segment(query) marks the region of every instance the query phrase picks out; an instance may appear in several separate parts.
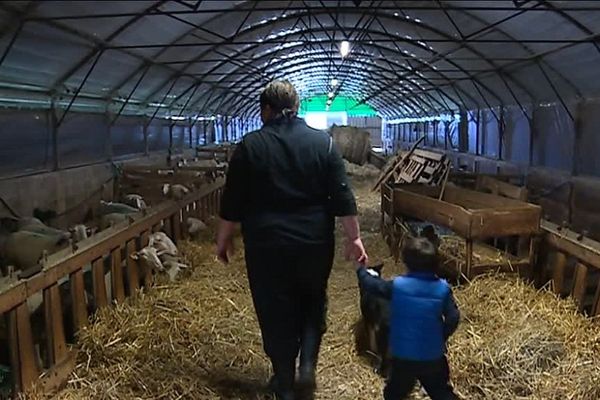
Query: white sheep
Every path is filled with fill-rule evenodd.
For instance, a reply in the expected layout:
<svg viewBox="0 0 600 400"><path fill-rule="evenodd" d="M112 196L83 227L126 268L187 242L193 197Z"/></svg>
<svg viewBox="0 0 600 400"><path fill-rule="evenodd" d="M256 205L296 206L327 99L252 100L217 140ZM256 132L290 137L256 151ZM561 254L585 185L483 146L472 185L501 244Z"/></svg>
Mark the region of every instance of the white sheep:
<svg viewBox="0 0 600 400"><path fill-rule="evenodd" d="M173 184L175 185L168 184L164 184L162 190L164 195L177 200L181 200L185 197L190 193L190 189L189 189L183 185L179 184Z"/></svg>
<svg viewBox="0 0 600 400"><path fill-rule="evenodd" d="M188 234L193 238L197 238L201 232L206 231L207 227L207 226L202 220L192 217L188 217L186 221Z"/></svg>

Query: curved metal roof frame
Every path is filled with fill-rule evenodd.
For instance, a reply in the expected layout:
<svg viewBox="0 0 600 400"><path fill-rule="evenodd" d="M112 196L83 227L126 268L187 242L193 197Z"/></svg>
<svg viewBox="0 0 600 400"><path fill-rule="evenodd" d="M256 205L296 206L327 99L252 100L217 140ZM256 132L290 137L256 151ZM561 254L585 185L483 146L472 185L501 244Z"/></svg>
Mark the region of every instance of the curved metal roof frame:
<svg viewBox="0 0 600 400"><path fill-rule="evenodd" d="M417 39L412 39L400 38L386 32L371 30L369 29L367 32L384 36L394 41L407 43L433 54L468 75L480 95L486 104L490 107L492 107L477 85L480 86L493 96L495 100L501 103L501 98L493 91L473 76L461 66L444 55L430 48L421 41ZM312 28L279 35L275 38L263 40L261 43L249 46L243 49L238 51L230 57L236 57L244 54L264 45L276 43L283 39L289 39L289 36L296 35L319 32L325 32L336 28L335 27ZM266 25L274 23L274 22L263 24L257 24L244 29L240 32L239 36L261 29ZM227 63L227 60L223 60L199 78L204 79L217 69ZM299 18L296 14L291 14L284 17L278 18L276 22L279 23L286 19ZM158 86L158 88L148 97L151 97L161 90L168 81L166 81ZM390 17L377 11L370 11L373 15ZM182 95L193 89L194 84L185 90ZM348 31L353 32L357 28L349 26ZM193 62L189 62L182 70L186 70ZM422 25L435 33L436 29ZM450 40L451 36L446 34L440 34ZM211 48L217 48L220 44L216 44ZM303 15L308 16L308 12ZM475 55L479 55L474 51ZM368 96L365 100L369 100ZM314 16L314 13L309 14ZM172 75L171 79L175 78ZM417 58L415 55L415 62Z"/></svg>
<svg viewBox="0 0 600 400"><path fill-rule="evenodd" d="M51 16L36 15L41 3L1 3L0 8L16 17L4 28L0 28L0 37L12 33L0 58L0 67L26 25L33 22L46 24L90 43L91 49L56 77L46 92L51 96L69 96L71 100L61 120L80 93L99 60L108 50L121 52L137 59L141 63L106 92L97 95L109 102L115 101L115 95L127 85L132 87L120 105L119 115L129 104L147 105L160 98L161 105L169 98L174 98L163 110L178 110L180 114L215 108L221 113L251 113L254 106L249 96L263 82L276 77L293 76L312 90L327 89L328 75L337 70L346 72L339 75L341 91L360 97L359 101L372 104L383 115L398 115L398 111L425 115L446 110L451 107L467 108L472 105L478 108L516 103L529 119L523 104L537 101L536 96L519 72L526 66L537 65L546 85L573 118L549 72L565 84L562 88L577 97L582 97L581 87L544 57L580 44L591 43L600 55L599 35L571 12L581 10L600 14L600 9L583 2L581 8L546 0L522 3L503 1L501 6L486 7L448 0L436 0L437 7L422 1L372 1L365 7L366 2L332 1L307 2L293 1L268 3L251 1L221 2L216 15L198 22L179 17L212 12L209 7L202 11L202 0L193 6L181 1L160 0L140 3L140 11L117 14L123 18L102 36L92 35L62 21L109 17L109 15ZM522 40L500 26L513 18L530 12L547 12L557 16L586 36L581 38L552 40ZM146 17L163 16L191 27L174 36L165 44L116 44L118 39L133 26L152 27ZM511 43L512 50L520 49L530 56L499 65L492 54L476 43ZM203 50L191 59L176 63L158 60L170 49L202 46ZM339 63L334 62L340 34L354 43L351 55ZM465 51L491 68L474 72L453 54ZM482 26L465 35L449 12L464 16ZM415 39L390 32L406 27L429 33L434 37ZM147 82L146 74L153 65L171 73L164 80ZM263 62L270 57L282 57L299 48L303 54L294 62ZM206 62L211 55L219 59L200 75L188 72L197 62ZM87 71L74 92L64 86L71 77L83 70ZM492 22L480 15L488 10L514 12ZM431 19L426 22L407 15L406 10L428 10ZM465 77L454 78L434 65L441 61ZM229 21L233 28L228 35L208 26ZM275 29L288 29L264 39L256 39L256 34ZM556 43L556 47L532 50L530 43ZM151 56L141 54L138 49L160 48ZM479 39L492 31L505 39ZM146 89L142 99L132 98L141 85ZM383 64L371 59L373 50L380 54ZM432 44L451 43L448 48L433 49ZM249 76L230 79L248 69ZM450 25L436 21L437 16L448 19ZM233 11L242 18L232 20L228 14ZM176 88L181 78L185 78L184 89ZM405 57L408 67L392 56ZM307 43L285 46L287 40ZM396 93L399 89L410 91L399 98ZM351 69L364 72L353 76L349 73ZM431 87L423 89L417 81L422 81ZM248 23L252 16L265 19ZM100 9L108 3L98 2L96 7ZM184 12L174 5L190 8ZM309 78L299 79L310 70ZM350 21L341 21L341 17L350 17ZM468 81L472 88L464 85L461 81ZM235 104L236 97L244 100ZM218 80L207 80L220 75Z"/></svg>
<svg viewBox="0 0 600 400"><path fill-rule="evenodd" d="M394 74L399 79L405 79L405 82L417 87L417 86L411 78L405 78L392 69L386 68L371 61L354 62L355 65L363 64L369 67L374 67L381 71ZM279 69L268 71L273 74L273 78L284 77L293 70L285 70L292 65ZM283 50L289 50L291 47L284 49L280 49L260 56L255 60L276 56L280 58L279 52ZM389 61L392 65L411 73L412 69L395 61ZM259 79L254 79L241 88L242 91L259 83ZM444 91L438 91L455 104L459 105L461 104ZM415 79L421 79L432 85L437 92L435 85L428 77L419 76ZM303 60L304 64L314 62L315 57L309 52L305 54L314 58ZM276 61L278 62L267 63L266 67L272 67L288 60ZM447 77L439 71L433 70L443 78L451 81L452 79ZM233 82L231 86L236 86L245 79L241 78ZM430 98L434 99L431 95L419 88L420 93ZM463 92L475 105L478 102L467 93ZM448 108L448 104L442 105L440 101L435 100L442 108ZM358 53L357 55L369 55L366 53ZM228 95L226 100L231 99L232 95ZM348 62L353 63L352 59L348 59ZM376 45L372 45L372 47L381 47ZM296 46L304 46L301 43ZM386 81L391 78L385 77ZM317 57L317 59L325 57ZM344 86L343 83L339 85Z"/></svg>

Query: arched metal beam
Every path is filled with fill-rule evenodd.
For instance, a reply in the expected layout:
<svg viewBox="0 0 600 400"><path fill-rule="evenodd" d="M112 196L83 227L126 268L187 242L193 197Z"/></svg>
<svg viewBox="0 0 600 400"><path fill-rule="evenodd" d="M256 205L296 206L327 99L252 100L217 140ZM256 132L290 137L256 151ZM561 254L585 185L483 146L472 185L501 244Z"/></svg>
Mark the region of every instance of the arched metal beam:
<svg viewBox="0 0 600 400"><path fill-rule="evenodd" d="M358 71L363 72L360 77L368 79L362 79L360 83L362 84L370 78L369 85L380 87L386 83L372 79L373 75L384 79L388 79L383 73L376 70L371 70L364 68L362 63L355 63L350 65L345 66L338 70L338 79L341 80ZM271 73L273 79L284 77L288 78L292 75L305 72L305 71L321 67L318 63L319 59L300 60L290 65L282 65L274 69ZM420 103L413 100L408 100L414 107L419 108L424 112L426 112L424 107ZM256 81L254 81L241 90L250 89L254 90ZM432 104L423 102L431 110L436 109ZM396 99L405 103L407 100L398 98L396 95L390 94ZM436 99L434 99L442 109L443 105ZM225 104L231 97L222 99ZM326 78L327 74L324 73L319 77ZM317 74L310 74L310 77L316 78ZM214 101L208 104L208 108L214 104ZM376 65L363 64L372 67ZM385 96L381 98L392 100ZM382 71L387 72L385 69L381 68ZM406 88L407 92L412 89ZM347 85L348 82L343 85Z"/></svg>
<svg viewBox="0 0 600 400"><path fill-rule="evenodd" d="M412 112L416 115L430 115L434 109L430 108L428 110L418 103L409 102L398 96L393 95L390 97L386 97L379 99L378 103L381 104L376 107L377 111L383 112L393 108L392 104L396 102L402 104L402 107ZM229 107L226 112L231 112L231 115L237 115L237 113L241 112L256 100L255 98L246 97L246 98L243 102L236 105L235 108ZM356 92L348 92L348 97L354 97L354 93L361 91L361 83L352 81L347 83L347 86ZM284 71L279 75L274 77L277 78L284 76L292 81L300 81L303 79L296 76L290 76L288 72ZM312 67L308 66L294 72L302 74L306 69L310 69ZM310 74L323 78L327 77L326 73L320 73L318 74ZM315 96L317 90L322 93L320 89L315 89ZM209 109L214 103L212 103L208 105ZM317 82L313 81L308 84L314 84Z"/></svg>
<svg viewBox="0 0 600 400"><path fill-rule="evenodd" d="M368 30L370 32L386 36L400 42L406 42L421 48L423 50L430 52L459 69L466 72L462 67L435 50L431 50L428 46L422 46L414 41L401 38L380 31ZM418 26L437 34L447 39L454 40L452 36L440 30L423 23L410 20L403 19L402 23ZM240 36L248 34L269 25L274 25L273 21L269 20L265 23L252 25L241 32ZM192 63L211 51L226 43L216 43L200 55L186 64L182 71L186 71ZM277 19L278 24L283 21L294 18L299 18L309 15L308 11L291 14ZM264 42L258 45L251 45L242 50L235 53L232 57L235 57L248 51L253 50L262 45L268 43L266 39ZM376 10L372 10L367 14L376 15L389 19L398 20L387 14ZM479 82L482 87L498 100L501 102L500 97L485 85ZM201 78L202 79L226 63L221 61ZM465 43L465 48L481 58L482 54ZM326 14L327 12L323 10L313 10L310 14L311 16ZM278 39L285 38L304 31L299 31L284 35L277 35ZM150 97L155 93L161 90L165 83L159 85ZM328 30L320 28L311 30L311 32ZM189 87L184 93L192 89ZM357 14L350 11L348 14ZM477 80L473 76L472 80Z"/></svg>
<svg viewBox="0 0 600 400"><path fill-rule="evenodd" d="M312 56L316 52L310 52L304 56L313 58L304 58L296 61L296 60L283 59L269 65L269 68L278 67L274 70L267 71L270 73L278 72L287 68L286 73L294 72L293 68L298 65L305 65L310 63L314 63L327 58L321 54L317 57ZM398 76L394 70L382 66L374 62L366 63L368 62L350 60L352 66L360 66L364 65L375 68L380 71ZM440 109L448 108L433 96L426 94L428 98L438 103ZM406 80L406 85L414 86L420 90L423 88L411 80ZM241 88L241 92L259 82L254 80ZM384 80L390 79L390 77L384 75L380 72L376 74ZM236 86L244 80L240 78L231 85ZM428 84L433 85L427 78L418 78L425 80ZM431 103L426 104L433 109ZM399 65L397 66L401 68L407 68ZM456 104L458 104L452 98L451 100ZM408 86L406 89L411 90Z"/></svg>
<svg viewBox="0 0 600 400"><path fill-rule="evenodd" d="M277 49L273 51L267 51L255 59L258 60L268 57L272 57L279 54L279 52L288 50L305 45L301 43L299 43L294 45L286 47L285 49ZM423 62L417 58L415 58L415 61L419 62L420 65L425 65L431 69L431 72L436 74L445 79L447 79L452 83L452 79L447 77L445 74L440 72ZM383 50L391 52L392 54L397 53L393 50L385 46L381 46L374 43L369 47L378 47ZM459 88L474 104L478 105L478 101L473 98L468 92L465 92ZM445 92L444 93L450 100L456 104L458 104L458 102ZM229 75L233 74L239 70L239 68L234 68L229 71ZM406 70L408 68L399 63L395 63L398 67ZM199 99L191 105L191 108L195 108L200 100ZM411 68L409 71L410 72L414 71ZM423 77L419 76L419 79L423 79ZM460 97L457 90L457 95ZM455 86L454 88L456 91L457 89ZM463 102L461 98L461 100L464 105L464 100ZM296 34L297 32L293 32ZM463 73L467 74L466 72Z"/></svg>

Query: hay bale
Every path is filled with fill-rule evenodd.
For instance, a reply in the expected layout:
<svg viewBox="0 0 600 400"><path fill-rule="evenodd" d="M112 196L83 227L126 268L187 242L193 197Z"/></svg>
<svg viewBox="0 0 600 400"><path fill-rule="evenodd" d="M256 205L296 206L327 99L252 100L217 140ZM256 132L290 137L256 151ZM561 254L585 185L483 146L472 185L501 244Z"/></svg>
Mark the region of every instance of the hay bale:
<svg viewBox="0 0 600 400"><path fill-rule="evenodd" d="M367 131L351 126L338 126L334 125L330 130L333 141L339 150L343 158L357 165L362 165L366 163L371 149L370 135Z"/></svg>

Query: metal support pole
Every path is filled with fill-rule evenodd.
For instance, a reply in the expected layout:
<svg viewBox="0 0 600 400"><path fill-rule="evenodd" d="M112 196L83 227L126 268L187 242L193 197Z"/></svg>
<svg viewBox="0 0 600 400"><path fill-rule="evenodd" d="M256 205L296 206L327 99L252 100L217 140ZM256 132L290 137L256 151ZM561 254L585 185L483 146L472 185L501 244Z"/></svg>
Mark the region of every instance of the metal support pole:
<svg viewBox="0 0 600 400"><path fill-rule="evenodd" d="M501 160L503 159L503 144L504 140L505 122L505 111L503 106L500 106L500 120L498 126L499 131L498 136L498 159Z"/></svg>
<svg viewBox="0 0 600 400"><path fill-rule="evenodd" d="M52 163L53 161L52 170L57 171L59 168L59 158L58 139L58 135L57 118L54 100L52 100L51 107L49 111L49 122L50 124L49 129L51 130L52 146Z"/></svg>
<svg viewBox="0 0 600 400"><path fill-rule="evenodd" d="M144 155L147 156L149 155L149 149L148 132L148 128L149 128L148 124L144 121L143 124L142 129L143 127L144 145Z"/></svg>
<svg viewBox="0 0 600 400"><path fill-rule="evenodd" d="M481 154L481 150L480 148L482 143L481 142L481 133L480 129L481 115L481 110L477 109L477 116L475 121L476 123L476 147L475 152L476 156Z"/></svg>

